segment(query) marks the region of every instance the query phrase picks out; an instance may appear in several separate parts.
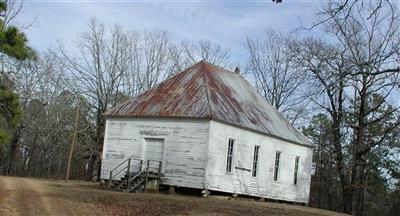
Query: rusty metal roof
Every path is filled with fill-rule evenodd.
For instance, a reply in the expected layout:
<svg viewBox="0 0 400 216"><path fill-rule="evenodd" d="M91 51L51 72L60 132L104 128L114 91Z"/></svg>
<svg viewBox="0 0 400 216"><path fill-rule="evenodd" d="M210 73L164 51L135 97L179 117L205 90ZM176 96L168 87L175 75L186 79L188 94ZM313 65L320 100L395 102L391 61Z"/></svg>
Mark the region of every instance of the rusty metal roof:
<svg viewBox="0 0 400 216"><path fill-rule="evenodd" d="M235 73L203 61L201 61L134 98L123 103L107 111L105 115L109 117L116 116L141 117L175 117L198 118L213 119L252 130L275 137L301 144L307 145L311 145L308 139L299 131L289 123L289 121L261 96L252 87L243 77Z"/></svg>

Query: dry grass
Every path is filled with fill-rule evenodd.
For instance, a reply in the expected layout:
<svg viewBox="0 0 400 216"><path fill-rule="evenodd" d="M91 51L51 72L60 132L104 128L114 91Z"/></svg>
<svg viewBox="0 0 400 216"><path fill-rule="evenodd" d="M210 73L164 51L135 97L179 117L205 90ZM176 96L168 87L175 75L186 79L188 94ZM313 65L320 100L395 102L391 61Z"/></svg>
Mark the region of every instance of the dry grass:
<svg viewBox="0 0 400 216"><path fill-rule="evenodd" d="M290 215L307 216L340 215L336 213L302 206L245 200L224 200L213 198L201 198L189 196L175 195L132 193L131 194L101 190L96 183L83 182L79 181L69 181L71 182L32 179L0 176L0 215L230 215Z"/></svg>

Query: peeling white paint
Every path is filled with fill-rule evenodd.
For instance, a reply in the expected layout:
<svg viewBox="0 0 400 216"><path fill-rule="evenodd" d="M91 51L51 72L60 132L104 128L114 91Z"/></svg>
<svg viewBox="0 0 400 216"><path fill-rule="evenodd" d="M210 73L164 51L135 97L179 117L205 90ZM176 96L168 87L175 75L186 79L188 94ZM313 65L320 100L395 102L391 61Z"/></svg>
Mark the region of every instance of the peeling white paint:
<svg viewBox="0 0 400 216"><path fill-rule="evenodd" d="M101 174L101 179L109 179L109 174L112 169L128 158L145 159L144 152L145 138L159 138L164 139L164 159L165 163L163 168L165 176L163 179L164 184L176 185L185 187L204 188L204 182L203 184L206 145L208 140L208 134L209 122L200 120L174 119L126 118L108 118L106 122L106 132L103 151L103 156Z"/></svg>
<svg viewBox="0 0 400 216"><path fill-rule="evenodd" d="M206 180L205 185L207 189L257 196L274 199L308 203L310 183L311 179L312 149L308 147L289 143L263 135L239 128L218 122L211 121L210 128L210 134L206 173ZM234 160L234 169L232 173L226 173L226 157L229 138L235 138L236 142ZM254 148L255 145L260 146L259 155L258 170L256 178L251 176ZM273 181L273 174L276 151L281 151L281 158L278 181ZM295 156L300 156L300 159L297 185L293 184Z"/></svg>
<svg viewBox="0 0 400 216"><path fill-rule="evenodd" d="M312 151L310 147L290 143L244 129L215 121L177 118L108 118L106 124L106 133L104 145L101 178L109 179L109 171L129 157L143 159L143 147L145 138L164 138L164 168L165 176L163 180L164 184L186 187L215 190L226 192L256 196L274 199L308 203L311 176L312 156ZM226 173L226 157L229 137L235 139L233 173ZM252 177L251 172L255 145L260 146L257 177ZM273 181L274 160L276 151L281 151L281 158L278 182ZM297 186L293 184L295 156L300 156Z"/></svg>

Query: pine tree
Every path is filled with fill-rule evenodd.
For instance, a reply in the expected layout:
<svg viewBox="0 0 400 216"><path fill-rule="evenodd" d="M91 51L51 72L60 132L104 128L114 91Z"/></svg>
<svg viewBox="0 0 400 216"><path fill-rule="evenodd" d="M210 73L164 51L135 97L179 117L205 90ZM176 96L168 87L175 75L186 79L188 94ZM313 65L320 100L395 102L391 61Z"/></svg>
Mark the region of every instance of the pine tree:
<svg viewBox="0 0 400 216"><path fill-rule="evenodd" d="M0 126L0 144L7 142L9 140L9 136L6 129L8 128L12 128L16 126L20 118L21 114L21 109L19 103L19 97L13 92L5 87L5 85L0 85L0 117L1 121L0 122L2 122Z"/></svg>
<svg viewBox="0 0 400 216"><path fill-rule="evenodd" d="M9 140L10 134L10 129L14 128L18 123L22 112L19 103L19 98L17 94L12 91L8 84L8 78L4 71L1 71L0 76L0 145L5 143ZM33 57L34 53L32 49L27 45L27 40L24 34L18 30L15 26L9 26L5 25L5 14L7 10L7 3L4 1L0 1L0 55L4 55L18 60L23 60L29 57Z"/></svg>

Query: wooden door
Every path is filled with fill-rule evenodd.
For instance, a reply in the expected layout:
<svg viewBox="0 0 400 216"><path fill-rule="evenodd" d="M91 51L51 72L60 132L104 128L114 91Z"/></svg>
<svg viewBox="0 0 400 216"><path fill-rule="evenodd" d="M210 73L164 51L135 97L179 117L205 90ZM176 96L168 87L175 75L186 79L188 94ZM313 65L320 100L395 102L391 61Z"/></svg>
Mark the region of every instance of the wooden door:
<svg viewBox="0 0 400 216"><path fill-rule="evenodd" d="M163 168L164 154L164 139L156 138L145 138L145 143L144 160L148 160L161 161Z"/></svg>

